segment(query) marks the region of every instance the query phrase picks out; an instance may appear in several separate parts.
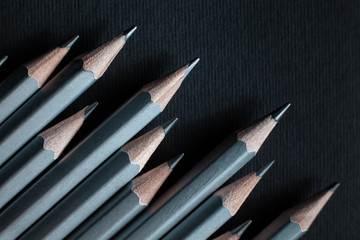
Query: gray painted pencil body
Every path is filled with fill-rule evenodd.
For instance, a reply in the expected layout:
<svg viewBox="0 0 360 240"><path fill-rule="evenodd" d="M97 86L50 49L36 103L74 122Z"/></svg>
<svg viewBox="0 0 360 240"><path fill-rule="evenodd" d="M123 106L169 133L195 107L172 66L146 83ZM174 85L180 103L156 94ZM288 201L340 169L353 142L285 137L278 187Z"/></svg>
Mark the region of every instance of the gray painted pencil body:
<svg viewBox="0 0 360 240"><path fill-rule="evenodd" d="M313 222L322 209L338 187L340 183L336 183L328 187L308 200L284 212L277 218L272 222L253 239L256 240L262 240L266 239L279 240L294 240L298 239L307 232Z"/></svg>
<svg viewBox="0 0 360 240"><path fill-rule="evenodd" d="M166 179L171 174L172 170L182 157L184 155L182 154L167 162L132 180L127 186L117 193L115 197L105 204L92 216L83 223L77 231L72 234L69 239L100 240L109 239L128 223L147 206Z"/></svg>
<svg viewBox="0 0 360 240"><path fill-rule="evenodd" d="M165 129L160 126L133 140L126 144L111 157L82 183L77 187L38 222L21 238L23 239L62 239L69 234L87 218L127 183L139 173L153 153L165 137Z"/></svg>
<svg viewBox="0 0 360 240"><path fill-rule="evenodd" d="M121 109L110 117L68 154L61 159L57 164L46 173L34 184L22 194L22 196L12 203L0 217L0 237L12 239L17 237L69 192L106 159L132 137L138 130L138 126L136 121L126 124L125 120L133 117L129 112L125 113ZM81 57L85 61L77 60L70 64L68 68L83 69L75 74L71 73L74 70L69 69L59 74L62 78L67 78L67 75L75 75L74 77L84 91L84 85L89 86L87 83L94 82L96 78L100 77L114 58L116 54L122 47L129 33L124 33L93 51ZM77 85L67 81L69 89L78 93ZM47 110L38 112L37 113L42 115L47 114ZM150 121L140 113L138 117L144 117L144 121ZM43 94L43 87L36 95ZM46 109L52 105L44 104ZM93 72L84 69L93 69ZM52 91L47 93L50 97ZM30 119L34 120L34 116Z"/></svg>
<svg viewBox="0 0 360 240"><path fill-rule="evenodd" d="M234 182L218 190L173 229L163 238L165 240L184 239L206 239L210 236L233 216L237 213L241 206L264 174L274 162L271 162L256 172L253 172Z"/></svg>
<svg viewBox="0 0 360 240"><path fill-rule="evenodd" d="M184 182L179 184L180 188L170 192L173 196L169 200L162 205L147 219L143 222L129 235L123 235L129 233L120 233L116 239L159 239L164 235L212 193L229 179L233 175L249 161L253 158L267 137L275 126L280 117L289 106L289 103L250 126L232 135L202 161L199 164L198 168L194 170L189 178L184 180Z"/></svg>
<svg viewBox="0 0 360 240"><path fill-rule="evenodd" d="M231 231L229 231L213 239L216 240L238 240L240 239L242 235L246 230L252 222L252 220L249 220L247 221Z"/></svg>
<svg viewBox="0 0 360 240"><path fill-rule="evenodd" d="M0 169L0 210L6 204L17 194L22 190L52 163L56 160L82 125L87 116L91 113L94 108L96 107L97 103L94 103L68 118L62 121L50 128L44 131L37 136L22 149L10 162Z"/></svg>
<svg viewBox="0 0 360 240"><path fill-rule="evenodd" d="M4 56L1 60L0 58L0 66L2 66L6 60L7 60L8 56Z"/></svg>
<svg viewBox="0 0 360 240"><path fill-rule="evenodd" d="M41 88L46 81L75 42L79 36L76 36L61 46L56 48L32 61L20 67L2 82L0 86L0 124L2 123L24 103L28 99Z"/></svg>
<svg viewBox="0 0 360 240"><path fill-rule="evenodd" d="M115 57L125 44L126 32L106 43L94 50L86 54L81 56L73 61L45 85L33 96L17 111L9 119L0 126L0 166L6 162L10 157L52 120L100 78Z"/></svg>

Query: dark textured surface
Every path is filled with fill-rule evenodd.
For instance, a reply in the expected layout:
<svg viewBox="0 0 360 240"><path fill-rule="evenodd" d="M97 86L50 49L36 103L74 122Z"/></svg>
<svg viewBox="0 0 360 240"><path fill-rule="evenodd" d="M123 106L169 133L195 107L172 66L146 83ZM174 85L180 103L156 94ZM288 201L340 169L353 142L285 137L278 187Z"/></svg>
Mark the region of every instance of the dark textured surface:
<svg viewBox="0 0 360 240"><path fill-rule="evenodd" d="M22 63L55 46L75 34L79 34L80 38L65 58L65 62L83 52L95 47L134 24L139 27L104 76L57 119L62 119L94 101L99 101L99 106L89 118L73 142L78 142L144 84L166 74L195 57L200 57L200 61L162 115L152 122L147 129L162 123L175 115L179 117L179 121L146 167L145 171L180 152L185 152L185 156L165 185L166 187L220 142L232 131L247 124L288 101L293 104L259 152L257 157L238 173L232 181L274 159L276 163L256 188L237 215L222 228L222 232L250 218L254 221L242 238L250 239L283 210L303 200L333 182L338 180L342 184L303 239L357 239L358 235L360 187L358 171L360 167L359 133L360 75L360 2L327 0L315 1L256 1L252 0L228 1L96 1L32 1L2 0L0 4L0 55L9 55L9 59L0 70L2 79Z"/></svg>

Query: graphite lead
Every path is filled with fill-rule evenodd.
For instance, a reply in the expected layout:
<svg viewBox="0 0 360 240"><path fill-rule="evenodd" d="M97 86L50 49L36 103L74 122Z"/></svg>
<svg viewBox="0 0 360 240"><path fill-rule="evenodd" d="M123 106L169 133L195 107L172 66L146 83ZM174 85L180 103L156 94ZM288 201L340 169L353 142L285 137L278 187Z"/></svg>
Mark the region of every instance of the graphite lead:
<svg viewBox="0 0 360 240"><path fill-rule="evenodd" d="M92 240L102 240L109 239L114 235L144 209L145 209L156 193L177 164L185 154L181 154L173 159L165 163L134 179L115 195L110 201L105 204L95 213L82 224L75 232L70 235L69 240L75 239Z"/></svg>
<svg viewBox="0 0 360 240"><path fill-rule="evenodd" d="M95 103L82 109L77 113L42 132L29 142L10 162L0 169L0 209L4 207L12 198L22 190L60 156L62 152L83 124L83 123L86 118L94 109L97 105L97 101Z"/></svg>
<svg viewBox="0 0 360 240"><path fill-rule="evenodd" d="M253 239L256 240L261 240L265 239L278 240L294 240L298 239L307 232L311 225L327 202L331 197L340 184L339 183L335 183L306 201L284 212L277 218L272 222Z"/></svg>
<svg viewBox="0 0 360 240"><path fill-rule="evenodd" d="M127 35L130 30L128 30L94 50L75 59L45 85L5 122L0 127L0 166L6 162L10 157L52 120L101 77L117 54L123 47L126 41Z"/></svg>
<svg viewBox="0 0 360 240"><path fill-rule="evenodd" d="M2 82L0 86L0 124L2 123L13 113L27 100L41 88L64 57L78 38L76 35L64 44L48 52L34 60L20 67Z"/></svg>
<svg viewBox="0 0 360 240"><path fill-rule="evenodd" d="M236 132L228 137L225 141L212 151L175 185L164 193L163 197L151 204L141 217L133 222L123 231L116 235L117 239L156 239L160 238L180 221L240 169L249 161L253 158L280 118L278 112L283 113L282 109L288 108L288 103L277 110L246 128Z"/></svg>
<svg viewBox="0 0 360 240"><path fill-rule="evenodd" d="M207 239L225 223L232 217L235 215L254 188L262 177L274 162L271 162L257 171L253 172L234 182L222 188L217 191L183 220L162 239L167 240L180 239L184 240L197 239Z"/></svg>
<svg viewBox="0 0 360 240"><path fill-rule="evenodd" d="M249 220L247 221L231 231L229 231L215 238L214 240L239 240L243 234L250 225L252 222L252 220Z"/></svg>

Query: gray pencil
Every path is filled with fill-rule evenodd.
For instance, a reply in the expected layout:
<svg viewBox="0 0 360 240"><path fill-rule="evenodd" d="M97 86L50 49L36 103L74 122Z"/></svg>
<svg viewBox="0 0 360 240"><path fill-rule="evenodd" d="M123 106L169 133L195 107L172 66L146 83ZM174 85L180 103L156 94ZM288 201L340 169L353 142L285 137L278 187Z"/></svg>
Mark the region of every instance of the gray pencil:
<svg viewBox="0 0 360 240"><path fill-rule="evenodd" d="M331 197L340 184L339 183L335 183L306 201L284 212L255 237L254 240L262 240L266 239L279 240L294 240L298 239L306 233L315 219L327 202Z"/></svg>
<svg viewBox="0 0 360 240"><path fill-rule="evenodd" d="M6 60L7 60L8 56L4 56L4 57L0 59L0 65L1 67Z"/></svg>
<svg viewBox="0 0 360 240"><path fill-rule="evenodd" d="M252 222L252 220L249 220L247 221L236 228L221 235L213 239L216 240L239 240L243 234L250 225Z"/></svg>
<svg viewBox="0 0 360 240"><path fill-rule="evenodd" d="M6 121L0 127L0 166L4 164L7 160L29 140L33 137L44 127L101 77L119 51L121 50L129 36L135 29L131 29L94 50L77 58L68 65L58 74L46 84L34 95L17 111Z"/></svg>
<svg viewBox="0 0 360 240"><path fill-rule="evenodd" d="M0 124L2 123L13 113L27 100L42 87L51 74L78 38L77 35L60 46L46 53L34 60L21 66L1 83L0 88Z"/></svg>
<svg viewBox="0 0 360 240"><path fill-rule="evenodd" d="M2 236L10 236L7 238L15 238L25 230L74 188L103 162L153 119L161 113L183 80L196 63L196 61L186 65L165 78L152 83L146 86L106 120L98 127L93 132L68 154L65 156L33 185L18 199L12 203L0 217L0 240Z"/></svg>
<svg viewBox="0 0 360 240"><path fill-rule="evenodd" d="M164 163L157 167L134 179L128 184L109 201L105 204L92 216L83 223L75 232L70 235L69 239L100 240L110 239L115 234L128 223L147 206L166 179L183 156L183 154L181 154L168 162Z"/></svg>
<svg viewBox="0 0 360 240"><path fill-rule="evenodd" d="M235 215L259 181L274 162L270 162L265 166L255 172L253 172L234 182L218 190L173 229L162 239L166 240L181 239L183 240L188 239L206 239L209 237L232 217Z"/></svg>
<svg viewBox="0 0 360 240"><path fill-rule="evenodd" d="M285 111L290 106L287 104L250 126L233 134L228 138L217 148L212 151L197 167L187 178L183 178L186 183L172 197L152 214L145 215L152 215L139 225L135 221L136 228L131 227L127 231L118 235L118 239L123 239L126 237L129 239L159 239L187 215L212 193L229 179L233 175L249 161L253 158L265 140L277 123ZM128 236L128 231L133 231Z"/></svg>
<svg viewBox="0 0 360 240"><path fill-rule="evenodd" d="M176 118L127 143L74 190L53 209L34 225L30 229L21 239L62 239L66 236L84 221L103 204L127 183L139 173L153 153L162 141L167 133L177 120Z"/></svg>
<svg viewBox="0 0 360 240"><path fill-rule="evenodd" d="M4 207L12 198L22 190L34 179L61 155L62 152L80 128L85 120L95 108L97 105L97 101L93 104L86 107L77 113L42 132L29 142L19 153L15 155L13 159L0 170L0 209Z"/></svg>

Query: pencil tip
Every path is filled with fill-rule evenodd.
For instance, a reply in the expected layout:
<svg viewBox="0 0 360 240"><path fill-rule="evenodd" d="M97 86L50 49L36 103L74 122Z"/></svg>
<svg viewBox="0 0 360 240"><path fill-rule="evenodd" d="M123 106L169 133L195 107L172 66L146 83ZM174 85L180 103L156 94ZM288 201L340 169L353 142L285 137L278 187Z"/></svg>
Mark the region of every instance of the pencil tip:
<svg viewBox="0 0 360 240"><path fill-rule="evenodd" d="M76 35L74 36L70 39L68 40L59 47L61 48L71 48L75 43L78 39L79 37L79 35Z"/></svg>
<svg viewBox="0 0 360 240"><path fill-rule="evenodd" d="M136 30L137 28L137 26L132 26L132 27L124 31L123 33L125 36L125 41L127 41Z"/></svg>
<svg viewBox="0 0 360 240"><path fill-rule="evenodd" d="M250 225L252 222L252 220L249 220L245 222L233 230L232 233L239 237L241 237L241 236L246 230Z"/></svg>
<svg viewBox="0 0 360 240"><path fill-rule="evenodd" d="M90 105L85 109L85 113L84 116L85 114L85 119L90 115L97 106L98 104L98 102L94 102L94 103Z"/></svg>
<svg viewBox="0 0 360 240"><path fill-rule="evenodd" d="M168 121L162 125L162 126L164 130L165 134L167 134L176 123L178 120L178 118L176 117L174 117Z"/></svg>
<svg viewBox="0 0 360 240"><path fill-rule="evenodd" d="M340 183L335 183L331 185L328 187L329 192L330 191L335 192L338 188L340 185Z"/></svg>
<svg viewBox="0 0 360 240"><path fill-rule="evenodd" d="M268 163L267 164L256 171L256 175L259 177L263 177L265 174L270 168L274 163L275 162L274 160Z"/></svg>
<svg viewBox="0 0 360 240"><path fill-rule="evenodd" d="M0 67L8 58L8 56L4 56L0 61Z"/></svg>
<svg viewBox="0 0 360 240"><path fill-rule="evenodd" d="M184 153L182 153L180 154L168 162L169 168L173 169L180 161L183 157L184 155Z"/></svg>
<svg viewBox="0 0 360 240"><path fill-rule="evenodd" d="M183 78L185 79L187 76L197 64L200 60L200 58L195 58L195 59L189 62L188 65L188 66Z"/></svg>
<svg viewBox="0 0 360 240"><path fill-rule="evenodd" d="M291 103L288 103L284 105L277 109L271 113L272 118L277 122L278 122L287 110L291 105Z"/></svg>

